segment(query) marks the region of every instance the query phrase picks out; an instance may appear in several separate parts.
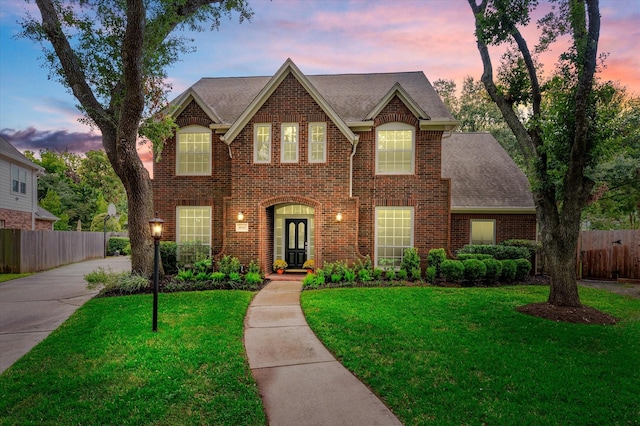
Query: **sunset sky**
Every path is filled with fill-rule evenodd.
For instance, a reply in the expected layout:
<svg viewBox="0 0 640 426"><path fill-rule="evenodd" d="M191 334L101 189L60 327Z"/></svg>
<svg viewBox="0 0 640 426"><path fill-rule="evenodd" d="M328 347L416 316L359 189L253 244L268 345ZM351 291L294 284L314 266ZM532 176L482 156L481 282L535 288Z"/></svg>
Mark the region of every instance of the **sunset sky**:
<svg viewBox="0 0 640 426"><path fill-rule="evenodd" d="M465 76L481 77L481 63L473 35L473 16L466 0L249 0L255 14L251 22L238 23L237 15L231 20L223 19L219 31L190 34L197 52L185 55L167 72L173 87L170 100L202 77L273 75L287 58L291 58L305 74L423 71L431 82L440 78L453 79L460 85ZM0 0L0 132L22 151L26 149L36 151L45 148L82 152L101 148L100 134L77 121L80 115L75 106L77 102L58 82L48 79L48 70L44 68L39 46L28 40L14 38L21 28L17 22L28 10L39 17L36 6L19 0ZM640 0L600 0L602 23L599 51L609 54L601 78L616 80L635 94L640 94ZM561 48L544 57L545 70L551 70ZM534 26L525 33L531 36L535 30ZM530 38L529 44L533 45L537 38Z"/></svg>

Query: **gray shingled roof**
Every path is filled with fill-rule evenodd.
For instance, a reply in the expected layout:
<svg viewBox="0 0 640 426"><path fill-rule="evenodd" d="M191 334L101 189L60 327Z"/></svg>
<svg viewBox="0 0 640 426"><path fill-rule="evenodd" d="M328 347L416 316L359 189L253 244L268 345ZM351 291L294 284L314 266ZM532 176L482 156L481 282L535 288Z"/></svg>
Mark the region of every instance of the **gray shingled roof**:
<svg viewBox="0 0 640 426"><path fill-rule="evenodd" d="M10 159L14 162L18 163L25 167L27 167L32 170L43 171L45 170L38 165L32 162L15 148L8 140L1 136L0 137L0 154Z"/></svg>
<svg viewBox="0 0 640 426"><path fill-rule="evenodd" d="M453 120L453 118L427 79L423 72L404 72L398 73L347 74L331 75L307 75L309 80L327 102L345 122L359 121L364 120L367 114L372 111L395 84L399 83L417 104L434 120ZM272 77L227 77L223 78L203 78L194 84L191 88L224 123L231 124L235 121ZM183 98L181 94L177 99Z"/></svg>
<svg viewBox="0 0 640 426"><path fill-rule="evenodd" d="M451 137L442 140L442 176L451 179L451 207L453 211L458 210L534 210L534 203L527 178L492 135L488 133L453 133Z"/></svg>

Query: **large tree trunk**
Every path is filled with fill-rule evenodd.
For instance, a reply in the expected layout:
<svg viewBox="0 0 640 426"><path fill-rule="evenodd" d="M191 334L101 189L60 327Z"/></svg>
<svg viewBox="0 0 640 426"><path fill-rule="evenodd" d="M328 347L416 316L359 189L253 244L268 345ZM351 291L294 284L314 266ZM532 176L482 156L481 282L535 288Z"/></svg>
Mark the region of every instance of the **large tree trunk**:
<svg viewBox="0 0 640 426"><path fill-rule="evenodd" d="M131 248L132 271L149 277L153 272L153 242L151 238L148 220L154 217L152 183L148 172L145 168L137 153L135 140L137 135L134 131L127 137L135 142L128 142L126 137L118 138L114 129L103 129L103 145L115 172L121 180L125 188L128 199L128 215L129 221L128 225Z"/></svg>

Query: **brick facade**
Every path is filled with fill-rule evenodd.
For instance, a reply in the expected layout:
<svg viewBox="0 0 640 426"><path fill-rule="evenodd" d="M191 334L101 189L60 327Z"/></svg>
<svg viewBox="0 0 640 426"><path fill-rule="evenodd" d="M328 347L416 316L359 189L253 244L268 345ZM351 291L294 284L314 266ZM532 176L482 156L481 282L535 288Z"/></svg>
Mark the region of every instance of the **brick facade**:
<svg viewBox="0 0 640 426"><path fill-rule="evenodd" d="M470 242L470 224L472 219L487 219L496 221L496 243L511 239L523 239L536 240L536 214L463 214L455 213L451 215L452 219L451 228L451 250L454 252Z"/></svg>
<svg viewBox="0 0 640 426"><path fill-rule="evenodd" d="M32 214L28 212L4 209L0 208L0 221L4 221L3 227L7 229L17 229L32 230ZM35 230L53 230L53 222L51 221L40 220L36 219L35 222Z"/></svg>
<svg viewBox="0 0 640 426"><path fill-rule="evenodd" d="M176 176L176 137L167 141L160 162L154 163L154 204L159 216L165 220L165 239L176 241L176 207L181 206L210 206L212 210L212 254L217 257L226 254L238 257L243 265L257 259L265 271L270 271L275 249L275 208L280 205L297 204L313 208L315 262L318 267L325 261L345 260L353 261L367 255L374 257L375 243L375 210L381 206L411 206L414 211L414 246L418 248L424 266L428 251L433 248L450 248L450 229L453 247L465 239L463 217L450 215L450 181L441 177L442 131L421 131L419 121L399 97L393 97L374 119L372 130L358 131L359 141L355 148L340 129L329 117L293 74L289 73L235 137L229 146L220 140L220 134L212 133L212 171L210 176ZM387 123L405 123L415 128L415 172L411 175L376 175L376 128ZM308 124L312 122L326 122L326 163L308 163ZM298 163L281 163L281 123L298 123ZM254 124L271 124L271 162L267 164L254 164ZM180 126L197 125L208 128L213 122L195 101L191 101L175 119ZM530 227L531 223L518 216L505 219L520 221L513 225L507 224L501 239L511 238L521 226ZM243 213L250 232L236 232L237 212ZM531 238L535 238L535 215L533 217ZM335 220L338 212L342 214L342 221ZM517 238L528 238L521 233Z"/></svg>

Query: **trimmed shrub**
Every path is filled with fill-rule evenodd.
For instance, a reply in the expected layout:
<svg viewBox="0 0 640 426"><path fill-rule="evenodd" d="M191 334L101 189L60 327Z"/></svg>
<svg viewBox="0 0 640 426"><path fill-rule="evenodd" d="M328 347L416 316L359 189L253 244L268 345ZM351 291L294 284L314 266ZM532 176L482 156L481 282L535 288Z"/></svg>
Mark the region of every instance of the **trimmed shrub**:
<svg viewBox="0 0 640 426"><path fill-rule="evenodd" d="M519 281L525 281L531 270L532 266L530 261L526 259L516 259L516 274L515 279Z"/></svg>
<svg viewBox="0 0 640 426"><path fill-rule="evenodd" d="M177 257L177 243L170 241L160 241L159 249L163 267L165 273L170 275L174 274L178 272Z"/></svg>
<svg viewBox="0 0 640 426"><path fill-rule="evenodd" d="M491 255L489 254L473 253L475 254L467 253L459 253L461 254L457 254L457 259L462 261L470 259L484 260L485 259L491 259L495 258Z"/></svg>
<svg viewBox="0 0 640 426"><path fill-rule="evenodd" d="M434 266L428 266L426 270L426 278L427 282L431 283L431 284L435 283L436 279L436 267Z"/></svg>
<svg viewBox="0 0 640 426"><path fill-rule="evenodd" d="M464 277L465 268L462 262L457 260L445 259L440 266L442 275L444 276L445 280L452 282L457 282L461 281Z"/></svg>
<svg viewBox="0 0 640 426"><path fill-rule="evenodd" d="M129 238L121 237L110 237L108 241L107 248L107 255L114 255L116 251L120 254L123 254L126 247L129 243Z"/></svg>
<svg viewBox="0 0 640 426"><path fill-rule="evenodd" d="M217 263L217 270L223 273L227 276L229 276L233 273L239 273L241 269L241 265L238 258L228 255L224 255Z"/></svg>
<svg viewBox="0 0 640 426"><path fill-rule="evenodd" d="M511 240L507 240L500 243L500 245L526 248L529 252L529 256L525 257L528 259L532 259L535 254L542 248L541 242L533 240L517 239L513 239Z"/></svg>
<svg viewBox="0 0 640 426"><path fill-rule="evenodd" d="M408 278L408 274L407 270L403 269L399 269L396 274L398 279L401 280L405 280Z"/></svg>
<svg viewBox="0 0 640 426"><path fill-rule="evenodd" d="M396 272L392 269L388 269L385 274L385 278L390 281L392 281L396 279Z"/></svg>
<svg viewBox="0 0 640 426"><path fill-rule="evenodd" d="M502 265L501 261L492 258L491 258L481 260L485 264L486 270L485 279L489 281L496 281L500 279L502 271Z"/></svg>
<svg viewBox="0 0 640 426"><path fill-rule="evenodd" d="M372 278L375 280L379 280L382 278L384 271L380 268L374 268L372 272Z"/></svg>
<svg viewBox="0 0 640 426"><path fill-rule="evenodd" d="M422 279L422 272L420 268L419 267L411 269L411 278L414 280L418 281Z"/></svg>
<svg viewBox="0 0 640 426"><path fill-rule="evenodd" d="M414 269L420 269L420 258L418 254L418 249L411 247L409 248L405 248L403 253L403 257L401 262L400 269L404 269L406 271L411 271Z"/></svg>
<svg viewBox="0 0 640 426"><path fill-rule="evenodd" d="M477 245L467 244L462 249L458 250L457 255L466 254L485 254L493 256L496 260L527 258L529 257L529 250L523 247L499 245Z"/></svg>
<svg viewBox="0 0 640 426"><path fill-rule="evenodd" d="M469 259L461 261L464 266L464 275L467 280L474 282L479 280L485 277L487 269L485 265L481 260L475 259Z"/></svg>
<svg viewBox="0 0 640 426"><path fill-rule="evenodd" d="M444 248L439 248L437 249L433 249L428 252L427 259L427 267L435 267L436 279L440 274L440 266L442 261L446 260L446 252Z"/></svg>
<svg viewBox="0 0 640 426"><path fill-rule="evenodd" d="M517 265L515 260L509 259L501 260L502 266L501 281L506 282L510 282L514 280L516 276L517 270Z"/></svg>

